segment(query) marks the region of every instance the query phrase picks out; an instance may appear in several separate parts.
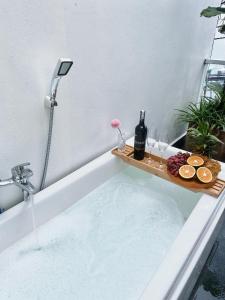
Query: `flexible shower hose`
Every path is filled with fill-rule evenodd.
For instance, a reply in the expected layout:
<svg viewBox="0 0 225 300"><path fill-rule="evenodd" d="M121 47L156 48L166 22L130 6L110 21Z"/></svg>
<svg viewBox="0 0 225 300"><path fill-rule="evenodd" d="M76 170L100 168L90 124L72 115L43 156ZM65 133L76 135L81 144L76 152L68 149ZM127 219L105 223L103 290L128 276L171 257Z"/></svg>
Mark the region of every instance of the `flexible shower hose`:
<svg viewBox="0 0 225 300"><path fill-rule="evenodd" d="M40 190L40 191L44 189L45 187L46 176L48 167L49 157L51 144L52 136L53 121L54 117L54 107L55 107L54 105L50 107L49 125L48 135L47 144L46 152L45 157L44 167L41 181Z"/></svg>

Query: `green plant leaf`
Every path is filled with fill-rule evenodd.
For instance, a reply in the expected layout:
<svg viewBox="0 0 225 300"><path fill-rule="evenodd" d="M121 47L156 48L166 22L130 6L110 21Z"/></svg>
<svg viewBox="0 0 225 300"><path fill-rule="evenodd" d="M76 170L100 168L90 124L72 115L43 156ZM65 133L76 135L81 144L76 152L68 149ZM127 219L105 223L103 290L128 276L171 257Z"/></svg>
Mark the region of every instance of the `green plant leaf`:
<svg viewBox="0 0 225 300"><path fill-rule="evenodd" d="M213 134L212 136L211 134L210 139L216 143L224 144L222 141L215 136Z"/></svg>
<svg viewBox="0 0 225 300"><path fill-rule="evenodd" d="M207 18L213 17L218 15L223 14L225 13L225 8L217 7L210 7L209 5L209 7L203 10L202 11L200 15L200 16L209 17Z"/></svg>

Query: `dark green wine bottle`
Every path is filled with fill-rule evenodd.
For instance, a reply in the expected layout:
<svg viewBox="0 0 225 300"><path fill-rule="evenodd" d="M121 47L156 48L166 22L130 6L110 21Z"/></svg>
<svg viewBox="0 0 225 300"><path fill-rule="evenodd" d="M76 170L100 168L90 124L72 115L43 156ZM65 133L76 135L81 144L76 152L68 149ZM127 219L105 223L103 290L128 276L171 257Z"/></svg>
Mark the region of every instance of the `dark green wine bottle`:
<svg viewBox="0 0 225 300"><path fill-rule="evenodd" d="M142 110L140 112L140 119L139 123L136 127L135 129L134 148L134 159L139 160L143 160L145 152L145 146L147 134L147 128L145 125L145 112L146 111Z"/></svg>

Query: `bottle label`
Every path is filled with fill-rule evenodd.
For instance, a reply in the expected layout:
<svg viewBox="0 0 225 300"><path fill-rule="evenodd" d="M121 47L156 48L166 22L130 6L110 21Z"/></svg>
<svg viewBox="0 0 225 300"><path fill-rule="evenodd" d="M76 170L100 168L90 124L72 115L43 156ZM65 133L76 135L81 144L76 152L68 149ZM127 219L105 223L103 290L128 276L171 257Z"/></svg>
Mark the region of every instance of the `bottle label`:
<svg viewBox="0 0 225 300"><path fill-rule="evenodd" d="M135 140L134 146L135 150L140 151L138 150L143 150L141 151L145 150L145 141L139 141Z"/></svg>
<svg viewBox="0 0 225 300"><path fill-rule="evenodd" d="M138 145L145 145L145 141L139 141L135 140L135 144Z"/></svg>

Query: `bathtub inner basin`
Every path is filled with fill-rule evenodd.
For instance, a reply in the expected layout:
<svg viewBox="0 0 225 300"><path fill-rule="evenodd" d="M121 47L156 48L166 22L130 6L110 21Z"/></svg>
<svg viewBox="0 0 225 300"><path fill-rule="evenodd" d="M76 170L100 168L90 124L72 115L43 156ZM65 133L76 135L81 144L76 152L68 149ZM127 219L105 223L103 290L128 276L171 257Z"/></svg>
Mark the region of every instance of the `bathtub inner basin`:
<svg viewBox="0 0 225 300"><path fill-rule="evenodd" d="M138 300L146 285L152 278L194 207L202 194L196 194L132 167L127 167L81 199L71 207L45 224L39 227L38 231L41 250L35 250L34 238L32 233L0 253L0 299L27 300L49 300L53 299L70 300Z"/></svg>

